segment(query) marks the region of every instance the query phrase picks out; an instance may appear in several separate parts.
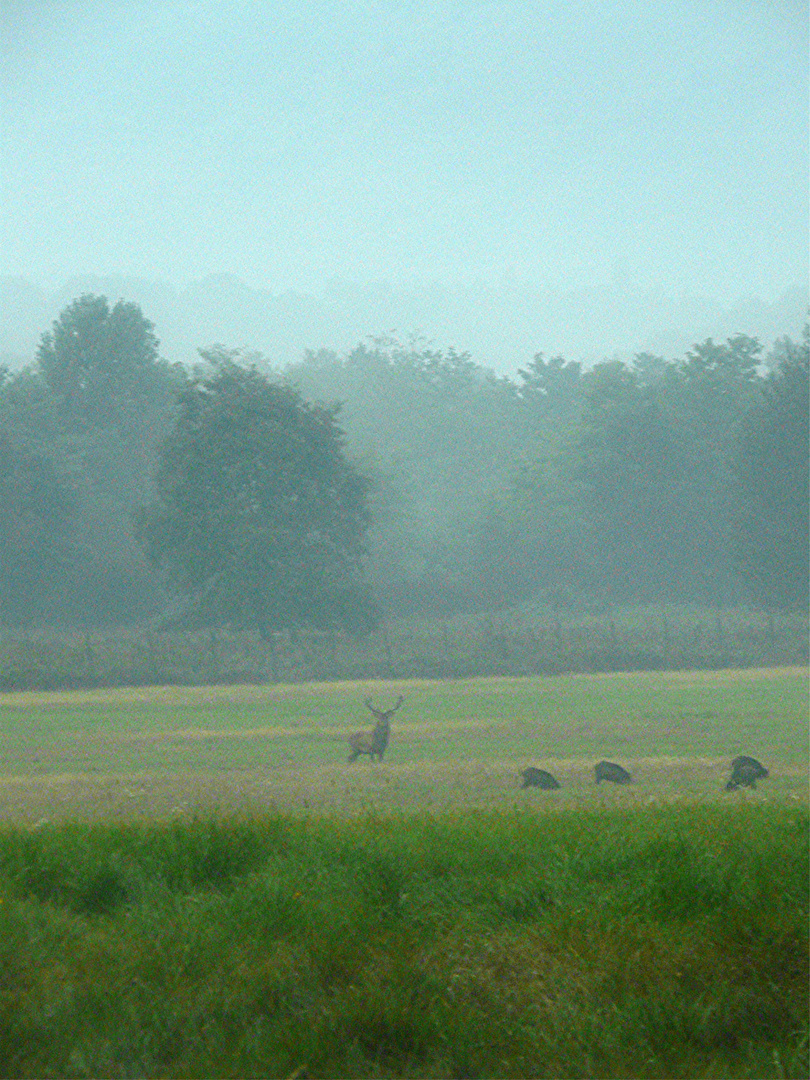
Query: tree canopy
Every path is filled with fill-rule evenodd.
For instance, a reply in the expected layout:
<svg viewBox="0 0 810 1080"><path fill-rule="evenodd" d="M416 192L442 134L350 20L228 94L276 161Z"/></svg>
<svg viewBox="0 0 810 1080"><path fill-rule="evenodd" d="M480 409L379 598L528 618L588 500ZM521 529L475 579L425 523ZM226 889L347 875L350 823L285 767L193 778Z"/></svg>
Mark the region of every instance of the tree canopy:
<svg viewBox="0 0 810 1080"><path fill-rule="evenodd" d="M194 373L161 358L153 326L136 304L85 294L68 305L41 340L35 363L20 371L0 370L0 558L3 577L0 623L86 626L172 619L178 611L166 588L182 595L186 625L226 623L255 628L265 635L307 623L365 630L382 614L440 617L534 601L604 610L604 604L671 602L721 605L754 602L767 608L806 609L808 602L808 387L808 340L777 339L770 352L746 335L697 343L679 360L641 353L631 361L607 360L591 367L539 352L511 378L496 375L464 353L381 337L343 354L322 349L281 370L260 355L212 347Z"/></svg>
<svg viewBox="0 0 810 1080"><path fill-rule="evenodd" d="M803 346L789 351L770 375L743 420L737 436L734 468L740 489L737 547L744 569L752 583L758 600L784 607L806 607L810 598L810 471L808 464L810 401L810 350L806 334Z"/></svg>
<svg viewBox="0 0 810 1080"><path fill-rule="evenodd" d="M70 303L41 339L35 363L19 372L5 372L0 381L0 438L4 446L4 512L0 517L0 541L5 548L4 597L0 604L0 617L6 622L87 625L130 622L159 609L166 600L133 536L132 513L148 497L156 448L172 421L172 411L185 374L160 358L153 328L136 304L120 301L111 307L106 298L87 294Z"/></svg>
<svg viewBox="0 0 810 1080"><path fill-rule="evenodd" d="M214 363L214 376L193 379L181 394L178 420L163 445L156 475L156 500L139 517L138 532L152 561L166 570L170 583L189 599L194 614L204 621L225 621L258 629L262 635L308 623L366 629L374 619L373 607L360 584L360 563L369 513L367 504L368 482L347 459L335 409L310 405L293 389L272 382L254 369L242 368L225 353L208 354L203 357Z"/></svg>
<svg viewBox="0 0 810 1080"><path fill-rule="evenodd" d="M73 525L76 510L76 500L68 480L60 475L50 458L11 441L7 434L0 431L0 578L3 584L0 593L0 620L7 622L24 622L52 617L56 612L51 582L71 576Z"/></svg>
<svg viewBox="0 0 810 1080"><path fill-rule="evenodd" d="M149 396L159 359L153 324L146 319L137 304L120 300L111 309L106 297L86 294L71 303L42 337L37 353L39 369L46 383L66 412L82 418L91 424L120 424L124 416L140 410Z"/></svg>

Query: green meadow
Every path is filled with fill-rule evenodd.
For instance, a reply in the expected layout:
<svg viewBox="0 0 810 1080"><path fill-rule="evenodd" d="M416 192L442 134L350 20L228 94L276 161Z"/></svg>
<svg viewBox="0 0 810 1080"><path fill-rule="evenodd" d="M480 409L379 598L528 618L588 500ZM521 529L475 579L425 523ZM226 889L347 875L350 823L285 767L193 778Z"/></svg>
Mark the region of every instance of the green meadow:
<svg viewBox="0 0 810 1080"><path fill-rule="evenodd" d="M0 1071L2 1077L596 1077L805 1078L808 1074L808 682L805 668L515 678L6 694L0 697ZM348 764L348 735L373 723L364 699L386 708L402 695L384 762ZM731 757L754 754L771 770L755 790L723 791ZM603 757L625 764L635 778L629 787L595 786L592 763ZM518 772L530 763L551 770L562 784L558 791L521 790Z"/></svg>
<svg viewBox="0 0 810 1080"><path fill-rule="evenodd" d="M158 817L204 810L339 812L503 807L527 801L517 782L519 771L531 763L554 771L563 787L541 804L556 806L619 798L620 803L674 798L727 800L722 788L731 759L742 752L761 759L773 773L756 798L807 798L808 681L806 668L766 669L393 682L331 683L261 686L143 688L0 695L0 820L31 824L60 820ZM402 693L406 701L393 718L390 744L382 767L362 759L348 766L348 734L373 725L364 700L386 708ZM639 783L620 792L594 788L592 764L601 758L618 761L628 767Z"/></svg>

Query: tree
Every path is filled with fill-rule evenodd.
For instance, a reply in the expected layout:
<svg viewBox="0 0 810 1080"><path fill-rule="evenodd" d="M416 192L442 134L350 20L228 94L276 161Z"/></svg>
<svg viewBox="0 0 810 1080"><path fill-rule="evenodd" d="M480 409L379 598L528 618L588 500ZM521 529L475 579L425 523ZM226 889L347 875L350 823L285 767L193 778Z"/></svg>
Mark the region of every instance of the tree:
<svg viewBox="0 0 810 1080"><path fill-rule="evenodd" d="M42 337L37 353L38 372L59 412L65 432L75 444L80 440L84 469L105 499L117 502L124 518L128 519L135 504L146 501L149 477L155 466L156 447L168 431L177 397L186 377L180 365L171 366L160 358L153 326L137 304L120 300L111 308L106 297L87 294L72 302Z"/></svg>
<svg viewBox="0 0 810 1080"><path fill-rule="evenodd" d="M689 432L689 438L704 445L706 452L725 457L738 427L740 418L757 397L762 382L758 369L762 361L762 347L758 340L744 335L734 335L724 344L714 343L711 338L702 343L694 345L678 368L680 390L679 421ZM723 464L715 463L712 467L722 473Z"/></svg>
<svg viewBox="0 0 810 1080"><path fill-rule="evenodd" d="M215 367L213 377L196 377L182 393L176 425L163 445L156 477L157 501L138 516L137 532L152 562L166 570L170 583L189 598L195 616L206 622L225 621L254 628L266 639L276 630L305 624L336 625L362 631L372 626L375 612L361 584L360 567L364 533L369 521L367 480L347 461L336 408L316 407L304 401L300 394L234 362L235 355L220 351L201 355Z"/></svg>
<svg viewBox="0 0 810 1080"><path fill-rule="evenodd" d="M684 511L684 495L687 476L684 447L673 420L654 389L643 387L636 371L617 361L601 363L588 373L586 401L578 438L579 472L597 560L602 562L605 584L618 597L655 599L683 589L690 542Z"/></svg>
<svg viewBox="0 0 810 1080"><path fill-rule="evenodd" d="M66 412L93 425L121 424L122 416L140 412L150 394L159 359L153 324L146 319L137 304L120 300L110 309L107 297L86 294L72 302L53 323L51 332L44 333L36 354L39 368L46 382Z"/></svg>
<svg viewBox="0 0 810 1080"><path fill-rule="evenodd" d="M560 445L559 437L544 447L535 439L532 445L532 457L518 466L510 483L489 505L489 511L478 537L478 570L479 588L493 607L517 602L530 594L558 606L565 606L574 596L593 589L594 581L592 547L589 542L587 517L583 509L582 485L571 466L571 447Z"/></svg>
<svg viewBox="0 0 810 1080"><path fill-rule="evenodd" d="M739 334L727 339L726 344L716 343L710 338L700 344L695 344L686 355L686 363L682 366L689 377L711 377L720 382L750 382L756 379L758 366L761 362L762 346L758 339Z"/></svg>
<svg viewBox="0 0 810 1080"><path fill-rule="evenodd" d="M582 407L582 375L581 364L577 362L566 362L562 356L556 356L546 360L542 353L537 353L525 369L518 369L518 376L521 380L520 397L542 415L546 425L552 424L560 430L571 428L578 420Z"/></svg>
<svg viewBox="0 0 810 1080"><path fill-rule="evenodd" d="M0 431L0 576L3 586L0 596L0 620L11 624L45 619L52 620L59 611L59 598L54 594L53 581L64 578L71 561L72 529L76 511L75 497L66 478L61 475L51 459L14 443Z"/></svg>
<svg viewBox="0 0 810 1080"><path fill-rule="evenodd" d="M486 508L491 498L502 490L520 457L524 431L535 426L537 411L521 399L514 384L477 364L465 353L434 349L418 339L405 343L382 337L342 355L325 351L307 354L303 362L287 369L284 376L314 401L342 401L341 419L351 447L374 479L372 495L373 523L368 533L366 570L382 607L390 614L446 614L479 608L490 602L481 586L480 574L490 570L480 566L478 537L486 525Z"/></svg>
<svg viewBox="0 0 810 1080"><path fill-rule="evenodd" d="M36 366L8 378L0 388L0 425L17 445L52 459L69 478L77 509L73 519L73 543L81 555L71 559L64 571L82 564L81 603L67 606L82 621L130 621L154 612L166 599L133 536L132 518L136 509L151 498L150 478L156 464L156 449L171 427L179 391L187 380L182 368L160 359L154 329L137 304L121 300L111 306L106 297L86 294L70 303L41 338ZM53 591L65 593L68 583L64 575L51 581Z"/></svg>
<svg viewBox="0 0 810 1080"><path fill-rule="evenodd" d="M759 600L781 607L806 609L808 604L810 533L808 510L810 503L810 468L808 450L808 416L810 412L810 352L806 333L803 345L788 348L782 343L782 358L777 369L766 380L759 398L744 418L737 441L734 472L738 482L740 503L738 549L743 566Z"/></svg>

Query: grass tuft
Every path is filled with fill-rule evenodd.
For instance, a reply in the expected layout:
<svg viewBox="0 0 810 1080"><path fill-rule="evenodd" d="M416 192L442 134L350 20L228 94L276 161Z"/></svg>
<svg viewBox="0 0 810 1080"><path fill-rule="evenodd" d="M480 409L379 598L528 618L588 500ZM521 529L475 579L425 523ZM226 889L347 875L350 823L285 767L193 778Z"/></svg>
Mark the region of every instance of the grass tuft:
<svg viewBox="0 0 810 1080"><path fill-rule="evenodd" d="M7 1077L255 1076L362 1077L803 1077L807 1075L808 814L805 806L750 804L577 809L539 815L529 809L317 819L279 815L163 824L5 829L0 835L0 1057Z"/></svg>

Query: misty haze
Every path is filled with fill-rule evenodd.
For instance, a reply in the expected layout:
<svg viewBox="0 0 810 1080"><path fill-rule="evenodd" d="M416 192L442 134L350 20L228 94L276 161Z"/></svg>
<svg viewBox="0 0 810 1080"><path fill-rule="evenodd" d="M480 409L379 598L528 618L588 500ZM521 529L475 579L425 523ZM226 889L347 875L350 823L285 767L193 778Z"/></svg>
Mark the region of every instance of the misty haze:
<svg viewBox="0 0 810 1080"><path fill-rule="evenodd" d="M666 5L363 4L344 9L217 3L45 6L21 2L4 9L4 241L0 346L8 550L0 617L10 627L225 627L264 634L351 625L349 594L362 596L364 634L403 617L452 619L526 610L601 614L630 605L804 611L807 521L803 366L806 362L806 28L793 4L720 4L707 21L699 4L672 13ZM190 400L233 364L286 387L302 416L335 406L331 443L358 483L351 534L320 538L336 559L331 592L298 533L326 522L279 520L272 486L250 522L217 504L236 481L255 486L238 459L220 465L224 489L189 493L203 461L189 462L185 508L165 489ZM226 532L190 577L150 527L193 535L192 515L221 515L249 536L259 562L240 561ZM333 599L316 617L301 600L279 600L290 574ZM245 595L268 566L263 601ZM295 484L314 490L303 458Z"/></svg>
<svg viewBox="0 0 810 1080"><path fill-rule="evenodd" d="M808 10L800 0L571 0L371 0L259 4L242 0L7 0L2 6L2 242L0 256L0 1073L11 1076L552 1077L806 1077L808 1073L808 611L810 604L810 298L808 291Z"/></svg>

